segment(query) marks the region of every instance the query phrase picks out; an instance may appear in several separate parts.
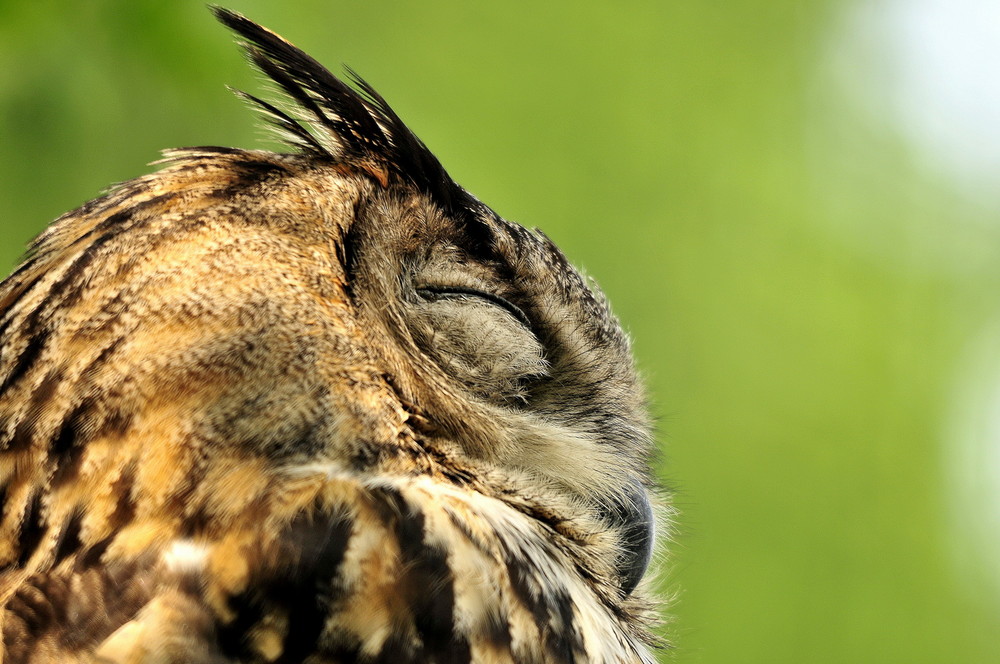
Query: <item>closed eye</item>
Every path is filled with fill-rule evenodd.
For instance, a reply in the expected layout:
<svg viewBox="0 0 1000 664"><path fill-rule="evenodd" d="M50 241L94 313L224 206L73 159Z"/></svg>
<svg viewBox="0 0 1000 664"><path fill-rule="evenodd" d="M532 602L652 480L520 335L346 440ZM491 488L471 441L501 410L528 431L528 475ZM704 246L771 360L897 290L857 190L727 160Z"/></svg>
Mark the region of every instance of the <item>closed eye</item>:
<svg viewBox="0 0 1000 664"><path fill-rule="evenodd" d="M485 300L504 309L529 330L533 329L530 319L521 309L509 301L495 294L461 286L448 286L444 287L434 286L426 286L415 289L417 293L427 299L432 300L453 297L471 297Z"/></svg>

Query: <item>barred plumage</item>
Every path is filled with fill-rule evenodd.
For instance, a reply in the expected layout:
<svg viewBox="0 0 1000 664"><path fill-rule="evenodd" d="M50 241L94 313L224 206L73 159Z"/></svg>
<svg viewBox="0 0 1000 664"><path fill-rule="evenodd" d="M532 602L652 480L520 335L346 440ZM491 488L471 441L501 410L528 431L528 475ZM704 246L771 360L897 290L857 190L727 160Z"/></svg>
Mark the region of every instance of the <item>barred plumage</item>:
<svg viewBox="0 0 1000 664"><path fill-rule="evenodd" d="M282 38L227 10L215 9L218 18L243 37L251 60L293 100L293 111L247 95L300 150L295 155L208 147L168 151L161 171L123 184L52 223L0 290L0 596L4 662L651 662L653 605L642 582L653 540L649 427L627 340L600 294L590 288L547 238L501 218L459 186L373 89L355 76L356 92Z"/></svg>

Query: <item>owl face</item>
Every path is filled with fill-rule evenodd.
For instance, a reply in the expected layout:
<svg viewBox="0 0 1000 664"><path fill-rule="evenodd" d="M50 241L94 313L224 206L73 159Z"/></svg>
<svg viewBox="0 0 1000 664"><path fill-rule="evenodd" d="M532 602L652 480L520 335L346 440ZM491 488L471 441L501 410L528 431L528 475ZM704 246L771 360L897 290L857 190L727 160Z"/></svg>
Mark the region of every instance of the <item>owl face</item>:
<svg viewBox="0 0 1000 664"><path fill-rule="evenodd" d="M437 160L365 81L349 86L283 39L235 13L215 8L218 18L242 37L249 57L291 100L293 111L245 94L295 148L292 155L209 147L169 151L159 172L126 183L53 223L0 291L0 476L6 504L0 526L0 589L5 595L7 642L37 642L68 627L66 617L35 621L38 592L53 606L69 605L96 636L91 649L116 662L141 627L150 635L197 634L187 653L215 648L246 659L313 652L399 656L394 661L437 661L447 652L471 653L471 661L559 661L554 653L572 652L591 661L646 661L645 594L636 589L648 565L654 540L649 478L650 429L627 338L596 287L586 282L545 235L505 220L450 179ZM89 615L107 603L86 594L99 586L108 594L131 588L132 609ZM87 573L118 582L82 582Z"/></svg>
<svg viewBox="0 0 1000 664"><path fill-rule="evenodd" d="M360 327L376 333L370 340L404 402L418 407L422 434L446 446L457 445L460 452L524 475L527 481L557 492L625 528L626 558L619 562L625 589L632 590L648 563L653 524L645 487L649 438L627 340L601 296L590 289L548 238L505 221L480 203L461 216L443 214L428 197L405 187L401 192L374 190L374 199L362 205L348 235L349 259L345 268Z"/></svg>

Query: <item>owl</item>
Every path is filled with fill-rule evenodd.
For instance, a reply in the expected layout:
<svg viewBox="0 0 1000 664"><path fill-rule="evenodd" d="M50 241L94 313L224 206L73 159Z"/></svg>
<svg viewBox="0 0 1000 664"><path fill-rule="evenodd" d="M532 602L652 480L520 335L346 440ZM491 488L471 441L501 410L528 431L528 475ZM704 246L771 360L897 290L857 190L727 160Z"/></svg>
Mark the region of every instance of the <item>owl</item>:
<svg viewBox="0 0 1000 664"><path fill-rule="evenodd" d="M123 183L50 224L0 289L0 629L4 664L63 662L142 663L649 663L661 645L653 635L658 607L645 577L665 499L657 496L650 473L651 431L628 340L599 291L579 274L544 234L507 221L453 181L436 158L370 85L350 71L347 83L281 37L236 13L214 7L215 16L239 36L250 60L283 94L280 102L242 93L288 141L288 154L207 146L169 150L156 173Z"/></svg>

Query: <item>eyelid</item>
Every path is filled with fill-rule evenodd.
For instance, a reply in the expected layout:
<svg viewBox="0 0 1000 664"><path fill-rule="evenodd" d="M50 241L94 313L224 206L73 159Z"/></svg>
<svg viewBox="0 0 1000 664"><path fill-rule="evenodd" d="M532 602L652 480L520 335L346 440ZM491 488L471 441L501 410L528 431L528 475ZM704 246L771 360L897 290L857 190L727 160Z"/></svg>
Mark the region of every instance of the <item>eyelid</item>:
<svg viewBox="0 0 1000 664"><path fill-rule="evenodd" d="M495 294L461 286L448 286L444 287L432 286L425 286L416 288L417 294L444 295L456 294L461 295L467 295L487 300L504 309L528 329L533 330L531 322L523 310L507 300Z"/></svg>

